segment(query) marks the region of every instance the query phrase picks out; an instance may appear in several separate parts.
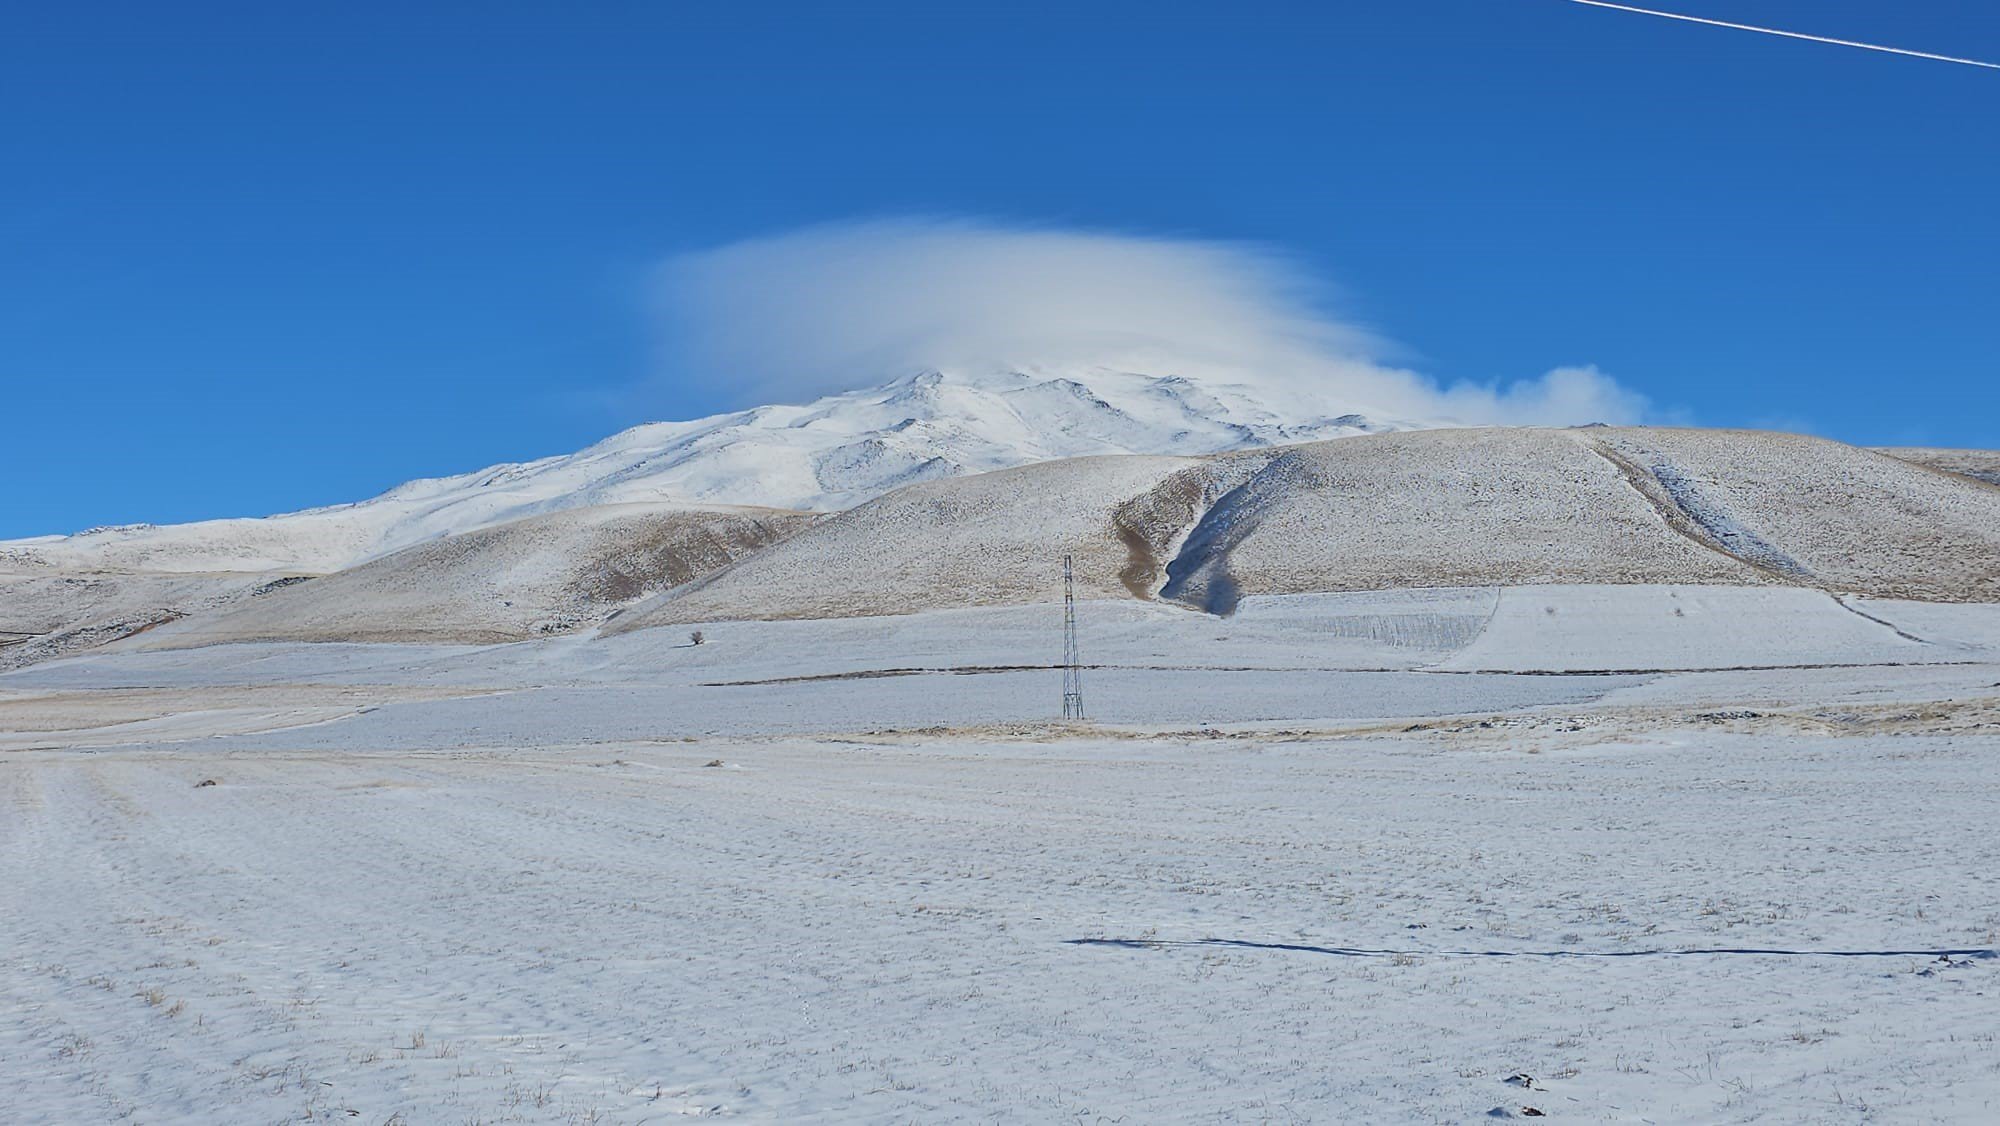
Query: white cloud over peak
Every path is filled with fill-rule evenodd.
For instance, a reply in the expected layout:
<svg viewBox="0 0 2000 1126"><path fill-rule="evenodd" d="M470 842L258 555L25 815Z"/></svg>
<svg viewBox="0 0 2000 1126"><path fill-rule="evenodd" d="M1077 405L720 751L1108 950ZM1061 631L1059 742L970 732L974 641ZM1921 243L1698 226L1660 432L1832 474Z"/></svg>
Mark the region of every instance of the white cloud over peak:
<svg viewBox="0 0 2000 1126"><path fill-rule="evenodd" d="M963 219L897 218L822 225L679 256L664 265L660 293L669 366L683 378L721 391L740 402L802 401L923 369L1102 367L1267 385L1273 392L1383 419L1478 424L1562 424L1639 421L1648 414L1646 399L1590 367L1573 367L1506 384L1448 386L1371 358L1389 350L1378 337L1329 313L1327 288L1287 255L1251 244L1022 226Z"/></svg>

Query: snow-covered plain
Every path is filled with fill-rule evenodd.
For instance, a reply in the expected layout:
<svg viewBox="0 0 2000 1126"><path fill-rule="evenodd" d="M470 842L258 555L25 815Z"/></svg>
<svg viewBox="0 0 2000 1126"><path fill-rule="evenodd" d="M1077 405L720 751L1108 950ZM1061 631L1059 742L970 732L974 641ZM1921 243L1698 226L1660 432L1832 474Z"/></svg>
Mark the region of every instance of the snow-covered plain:
<svg viewBox="0 0 2000 1126"><path fill-rule="evenodd" d="M666 629L495 646L261 644L85 656L0 675L0 1121L662 1122L695 1115L769 1121L1464 1121L1529 1113L1580 1122L1985 1122L2000 1116L2000 839L2000 619L1992 608L1849 599L1778 587L1526 587L1249 598L1226 620L1156 603L1088 602L1082 609L1090 725L1051 724L1056 608L1041 605L837 620L710 624L704 646Z"/></svg>

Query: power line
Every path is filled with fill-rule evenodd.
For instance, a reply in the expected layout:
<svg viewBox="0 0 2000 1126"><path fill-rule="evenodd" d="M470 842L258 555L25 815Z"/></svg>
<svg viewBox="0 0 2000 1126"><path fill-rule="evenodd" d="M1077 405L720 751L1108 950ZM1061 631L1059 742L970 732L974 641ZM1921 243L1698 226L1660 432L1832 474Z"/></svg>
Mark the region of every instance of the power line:
<svg viewBox="0 0 2000 1126"><path fill-rule="evenodd" d="M1637 7L1601 0L1569 0L1575 3L1675 20L1828 44L1851 47L1912 57L2000 70L2000 64L1970 59L1834 38Z"/></svg>
<svg viewBox="0 0 2000 1126"><path fill-rule="evenodd" d="M1063 716L1065 720L1080 720L1085 719L1076 628L1073 571L1073 557L1065 554L1063 561L1063 577L1064 587Z"/></svg>

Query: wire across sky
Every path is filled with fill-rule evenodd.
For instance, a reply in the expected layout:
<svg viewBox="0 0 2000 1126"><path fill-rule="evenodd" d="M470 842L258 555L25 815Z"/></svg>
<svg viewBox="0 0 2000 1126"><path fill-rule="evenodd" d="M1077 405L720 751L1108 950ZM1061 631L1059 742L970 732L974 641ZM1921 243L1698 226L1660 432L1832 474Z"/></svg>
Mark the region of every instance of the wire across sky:
<svg viewBox="0 0 2000 1126"><path fill-rule="evenodd" d="M1738 23L1638 7L1601 0L1569 0L1579 4L1688 22L1808 41L1863 49L1917 58L2000 70L2000 63L1996 63L1887 46Z"/></svg>

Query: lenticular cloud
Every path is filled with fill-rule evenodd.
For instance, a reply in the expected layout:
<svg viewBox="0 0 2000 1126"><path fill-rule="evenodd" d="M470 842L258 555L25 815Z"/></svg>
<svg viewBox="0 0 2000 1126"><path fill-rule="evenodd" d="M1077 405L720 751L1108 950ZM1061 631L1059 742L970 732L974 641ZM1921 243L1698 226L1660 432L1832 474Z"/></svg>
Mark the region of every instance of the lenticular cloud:
<svg viewBox="0 0 2000 1126"><path fill-rule="evenodd" d="M1463 424L1562 424L1639 421L1646 401L1592 368L1567 368L1507 385L1440 385L1417 373L1375 362L1383 342L1327 313L1327 288L1283 254L1246 244L1004 225L963 220L897 219L819 226L674 258L662 270L661 299L671 369L743 402L802 401L923 369L1103 367L1263 385L1273 392L1379 418Z"/></svg>

